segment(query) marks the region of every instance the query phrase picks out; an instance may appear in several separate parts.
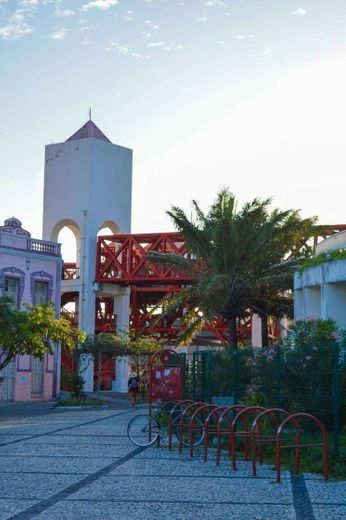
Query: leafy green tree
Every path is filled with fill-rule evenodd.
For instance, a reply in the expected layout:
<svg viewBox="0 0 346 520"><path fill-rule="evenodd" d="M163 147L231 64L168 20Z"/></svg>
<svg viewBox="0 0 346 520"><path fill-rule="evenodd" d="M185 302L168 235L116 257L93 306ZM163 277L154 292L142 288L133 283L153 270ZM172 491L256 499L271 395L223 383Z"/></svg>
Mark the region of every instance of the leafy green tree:
<svg viewBox="0 0 346 520"><path fill-rule="evenodd" d="M96 387L98 398L100 398L102 357L110 357L114 358L120 356L139 356L144 353L146 354L158 350L158 343L154 338L138 336L132 334L124 334L120 336L108 333L101 333L88 335L80 346L79 351L79 355L89 355L97 358L97 385Z"/></svg>
<svg viewBox="0 0 346 520"><path fill-rule="evenodd" d="M289 313L292 306L292 296L287 291L292 290L293 268L300 259L310 253L309 238L319 231L315 224L316 218L301 219L298 211L293 210L281 211L277 209L269 210L270 199L261 200L257 198L238 209L234 195L227 189L222 189L206 214L194 200L195 222L189 219L183 209L176 207L167 212L177 229L184 238L189 255L185 257L174 254L149 253L152 263L171 266L175 271L190 274L194 281L180 292L170 295L161 301L157 307L162 308L163 316L182 308L184 312L182 322L184 330L177 344L186 344L201 330L206 321L212 321L217 315L222 317L229 323L230 343L236 347L238 343L237 321L253 311L265 317L269 314L278 315Z"/></svg>
<svg viewBox="0 0 346 520"><path fill-rule="evenodd" d="M66 318L55 318L55 309L52 303L44 305L32 306L26 305L24 311L20 310L13 306L13 302L8 297L0 297L0 370L6 367L16 355L31 355L42 359L46 352L52 353L54 349L54 343L63 343L69 348L74 348L77 342L84 338L84 333L77 329L72 328L70 323Z"/></svg>

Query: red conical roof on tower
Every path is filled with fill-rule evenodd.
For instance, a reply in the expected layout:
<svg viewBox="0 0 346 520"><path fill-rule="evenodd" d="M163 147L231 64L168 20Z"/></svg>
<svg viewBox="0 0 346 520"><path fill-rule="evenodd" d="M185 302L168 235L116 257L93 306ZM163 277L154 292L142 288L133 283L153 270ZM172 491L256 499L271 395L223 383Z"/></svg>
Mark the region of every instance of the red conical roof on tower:
<svg viewBox="0 0 346 520"><path fill-rule="evenodd" d="M67 141L83 139L87 138L91 138L91 137L103 140L108 142L111 143L111 142L100 129L94 123L91 119L85 123L82 127L66 140Z"/></svg>

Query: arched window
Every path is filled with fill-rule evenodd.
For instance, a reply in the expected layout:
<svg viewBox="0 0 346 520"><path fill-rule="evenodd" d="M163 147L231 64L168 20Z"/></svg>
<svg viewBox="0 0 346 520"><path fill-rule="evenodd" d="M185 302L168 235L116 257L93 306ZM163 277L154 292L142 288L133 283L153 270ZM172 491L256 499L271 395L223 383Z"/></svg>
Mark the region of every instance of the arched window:
<svg viewBox="0 0 346 520"><path fill-rule="evenodd" d="M63 279L79 279L80 255L80 230L78 225L73 220L66 219L59 222L54 228L51 235L51 240L59 242L61 245L61 251L63 262Z"/></svg>

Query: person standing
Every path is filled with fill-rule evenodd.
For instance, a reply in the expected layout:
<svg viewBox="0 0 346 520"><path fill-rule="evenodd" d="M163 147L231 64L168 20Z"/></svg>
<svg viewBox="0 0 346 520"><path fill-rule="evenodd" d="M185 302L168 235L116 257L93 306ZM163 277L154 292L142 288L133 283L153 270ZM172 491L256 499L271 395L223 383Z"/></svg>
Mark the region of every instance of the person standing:
<svg viewBox="0 0 346 520"><path fill-rule="evenodd" d="M140 383L139 378L137 374L133 372L130 376L128 382L128 390L130 394L131 400L131 405L135 407L137 396L139 391Z"/></svg>

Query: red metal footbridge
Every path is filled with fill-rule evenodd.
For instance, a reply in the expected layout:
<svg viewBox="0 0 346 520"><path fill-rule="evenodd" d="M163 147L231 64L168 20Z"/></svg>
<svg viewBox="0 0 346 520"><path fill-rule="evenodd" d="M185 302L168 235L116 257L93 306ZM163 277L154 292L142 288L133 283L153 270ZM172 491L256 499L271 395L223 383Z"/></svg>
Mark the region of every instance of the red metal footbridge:
<svg viewBox="0 0 346 520"><path fill-rule="evenodd" d="M149 258L149 253L153 251L161 253L173 253L186 258L192 257L187 250L183 237L177 232L162 233L122 234L98 237L95 280L99 283L106 284L115 284L131 287L131 304L130 327L135 330L157 334L168 342L173 342L177 340L182 330L181 325L182 311L177 311L176 315L167 316L158 322L151 312L154 306L165 296L181 290L193 282L192 278L185 273L177 272L171 267L154 265ZM116 317L113 313L113 298L97 297L96 302L96 315L95 332L114 332L116 328ZM206 324L199 337L201 343L213 341L228 342L228 327L225 321L217 317L211 322ZM239 323L239 336L241 341L248 344L251 340L251 330L252 316L250 315ZM79 278L79 267L73 263L65 263L63 277L66 281ZM321 234L321 239L346 229L346 224L325 226L324 230ZM280 334L278 324L274 322L270 325L269 336L273 342ZM78 313L69 318L78 325ZM66 303L62 296L62 307ZM70 292L67 298L71 298Z"/></svg>
<svg viewBox="0 0 346 520"><path fill-rule="evenodd" d="M149 258L149 253L153 252L166 253L172 253L187 258L191 256L180 233L167 233L133 234L106 236L99 236L97 244L96 280L100 283L115 283L131 287L131 304L130 327L137 331L141 330L150 333L155 333L168 342L175 342L182 331L181 323L182 311L178 311L175 315L164 317L158 322L151 312L154 306L165 296L181 290L193 282L192 278L185 273L177 272L171 267L154 265ZM228 341L228 324L222 319L217 317L211 322L206 324L198 338L201 343L215 341L223 343ZM251 342L251 314L239 324L239 337L242 342ZM278 330L271 330L271 335L277 334Z"/></svg>

